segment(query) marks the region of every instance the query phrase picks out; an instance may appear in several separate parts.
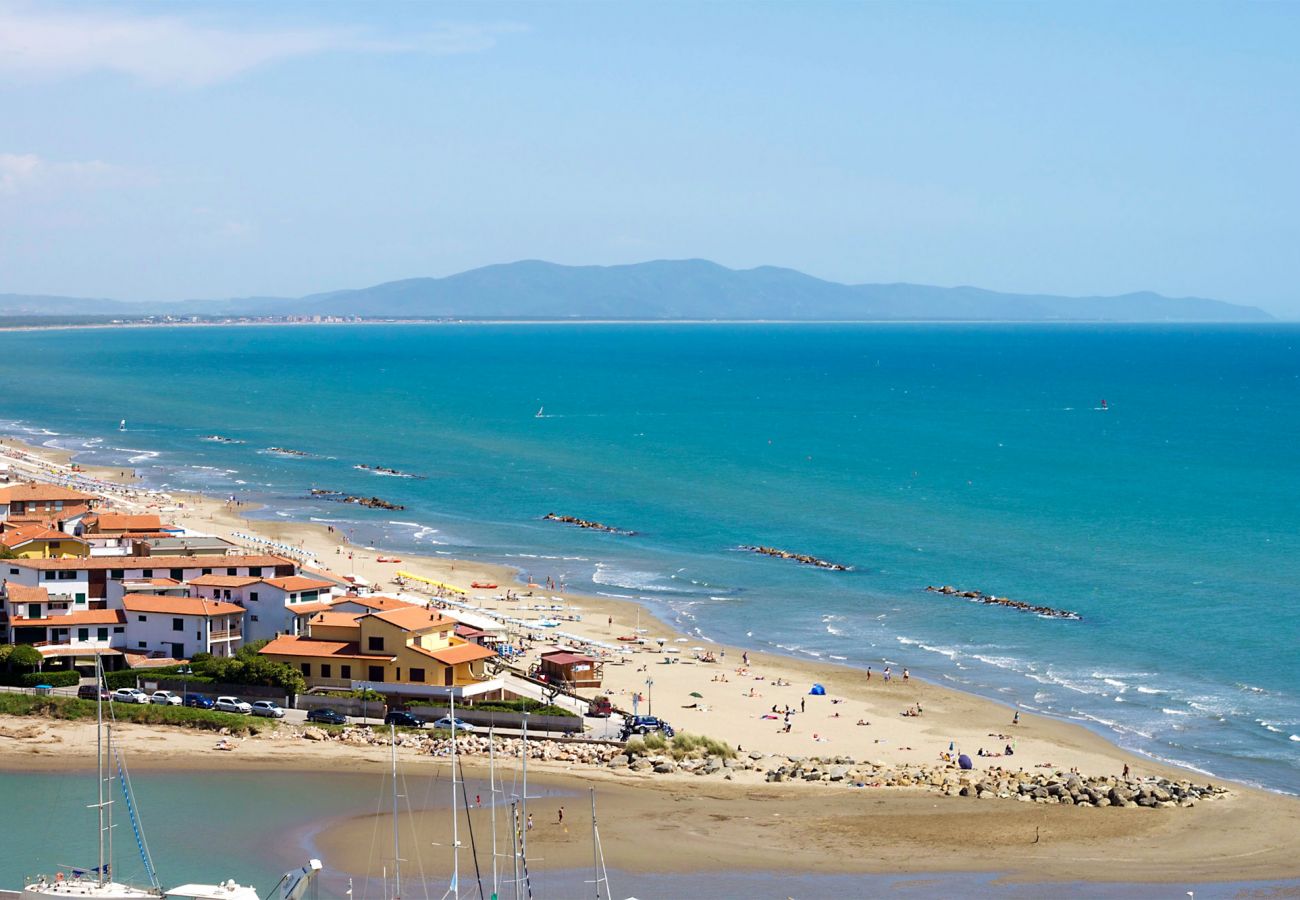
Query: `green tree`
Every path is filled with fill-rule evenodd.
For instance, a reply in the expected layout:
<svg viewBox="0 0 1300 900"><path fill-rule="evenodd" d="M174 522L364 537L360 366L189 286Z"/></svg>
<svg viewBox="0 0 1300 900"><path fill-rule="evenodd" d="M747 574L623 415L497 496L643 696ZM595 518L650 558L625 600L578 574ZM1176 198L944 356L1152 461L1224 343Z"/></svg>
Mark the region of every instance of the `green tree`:
<svg viewBox="0 0 1300 900"><path fill-rule="evenodd" d="M44 658L35 648L29 645L24 644L14 646L8 656L8 664L12 667L34 670L42 664Z"/></svg>

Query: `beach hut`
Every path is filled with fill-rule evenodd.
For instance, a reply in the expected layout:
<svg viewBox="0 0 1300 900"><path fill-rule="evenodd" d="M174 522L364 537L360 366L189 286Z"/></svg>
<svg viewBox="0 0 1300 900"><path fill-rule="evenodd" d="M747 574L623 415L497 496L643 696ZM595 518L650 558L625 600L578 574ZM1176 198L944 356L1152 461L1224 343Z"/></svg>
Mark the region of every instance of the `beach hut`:
<svg viewBox="0 0 1300 900"><path fill-rule="evenodd" d="M603 677L603 662L588 655L567 650L556 650L540 655L540 671L549 683L570 685L578 688L589 687L600 688Z"/></svg>

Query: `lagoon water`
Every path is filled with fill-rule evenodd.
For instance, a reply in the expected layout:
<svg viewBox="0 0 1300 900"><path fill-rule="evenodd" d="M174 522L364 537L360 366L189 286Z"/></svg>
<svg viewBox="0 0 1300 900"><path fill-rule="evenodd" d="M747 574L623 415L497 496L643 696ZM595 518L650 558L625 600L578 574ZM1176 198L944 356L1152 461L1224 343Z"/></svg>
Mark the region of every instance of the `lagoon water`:
<svg viewBox="0 0 1300 900"><path fill-rule="evenodd" d="M862 666L908 666L916 675L1087 724L1131 749L1282 790L1300 793L1300 328L1293 326L1046 326L900 325L492 325L161 328L0 334L1 425L11 434L84 453L83 462L137 466L150 485L201 489L271 504L266 514L325 520L379 547L513 563L538 579L552 576L575 588L642 600L702 637ZM1056 620L924 593L927 584L950 584L1079 612L1083 621ZM389 514L309 498L311 486L382 497L408 507ZM736 550L759 542L852 565L845 574ZM546 512L574 515L638 532L631 538L541 522ZM394 478L357 470L355 464L390 467L423 478ZM306 451L302 459L264 452L274 446ZM246 443L204 442L214 432Z"/></svg>

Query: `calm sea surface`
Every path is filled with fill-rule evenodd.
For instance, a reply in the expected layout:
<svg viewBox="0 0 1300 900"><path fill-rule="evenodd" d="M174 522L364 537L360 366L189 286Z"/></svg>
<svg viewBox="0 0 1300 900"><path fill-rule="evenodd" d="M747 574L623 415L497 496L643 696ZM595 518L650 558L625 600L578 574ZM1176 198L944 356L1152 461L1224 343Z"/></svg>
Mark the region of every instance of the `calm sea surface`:
<svg viewBox="0 0 1300 900"><path fill-rule="evenodd" d="M0 415L8 432L84 453L82 461L137 466L151 485L205 490L273 504L271 514L329 522L383 547L507 562L578 588L644 601L704 637L862 666L907 665L917 675L1088 724L1128 748L1281 790L1300 791L1300 328L1293 326L503 326L182 328L0 334ZM1063 621L926 594L926 584L950 584L1080 612L1083 621ZM310 499L311 486L384 497L408 508L396 515ZM840 574L739 551L749 543L768 544L854 566ZM635 538L595 533L539 520L553 510L637 531ZM353 468L356 464L385 465L423 478L387 478ZM306 459L267 454L272 445L306 451ZM201 439L215 432L247 443L219 444Z"/></svg>

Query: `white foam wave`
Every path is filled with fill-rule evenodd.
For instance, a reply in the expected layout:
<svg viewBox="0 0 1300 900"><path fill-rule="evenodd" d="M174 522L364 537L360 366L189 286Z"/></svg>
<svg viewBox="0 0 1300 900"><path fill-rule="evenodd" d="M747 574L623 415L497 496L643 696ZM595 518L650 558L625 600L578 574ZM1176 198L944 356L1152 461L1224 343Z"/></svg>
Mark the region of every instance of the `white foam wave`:
<svg viewBox="0 0 1300 900"><path fill-rule="evenodd" d="M1166 694L1168 691L1162 689L1152 688L1145 686L1138 686L1136 689L1138 693L1152 695Z"/></svg>
<svg viewBox="0 0 1300 900"><path fill-rule="evenodd" d="M1167 708L1162 708L1162 713L1175 716L1189 716L1192 714L1186 710L1182 710Z"/></svg>

